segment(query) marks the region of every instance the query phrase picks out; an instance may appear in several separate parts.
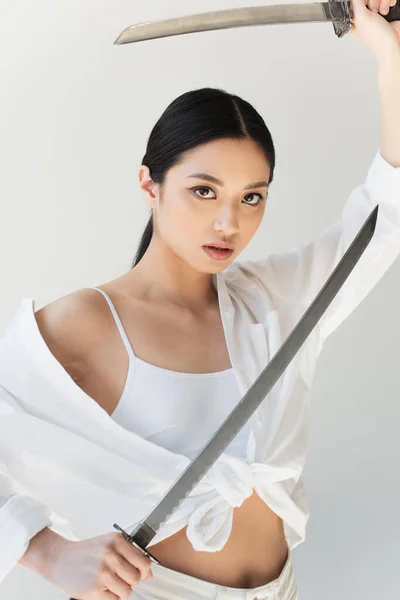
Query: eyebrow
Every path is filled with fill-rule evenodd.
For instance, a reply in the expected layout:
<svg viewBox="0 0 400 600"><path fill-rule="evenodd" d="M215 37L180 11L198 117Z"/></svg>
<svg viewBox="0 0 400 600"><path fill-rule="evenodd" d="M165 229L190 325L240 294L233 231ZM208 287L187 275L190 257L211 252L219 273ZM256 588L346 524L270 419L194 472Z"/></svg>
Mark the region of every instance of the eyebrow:
<svg viewBox="0 0 400 600"><path fill-rule="evenodd" d="M220 186L224 186L225 185L223 181L209 174L199 172L201 173L195 173L187 177L190 178L198 178L206 180L216 184ZM264 187L269 187L269 181L262 180L248 185L243 188L245 190L253 188Z"/></svg>

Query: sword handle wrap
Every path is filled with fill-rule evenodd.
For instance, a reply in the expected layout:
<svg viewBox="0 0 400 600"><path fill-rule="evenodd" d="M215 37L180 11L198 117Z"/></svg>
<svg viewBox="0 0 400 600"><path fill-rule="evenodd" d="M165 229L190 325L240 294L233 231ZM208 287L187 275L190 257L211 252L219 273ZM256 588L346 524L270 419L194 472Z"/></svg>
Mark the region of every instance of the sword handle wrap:
<svg viewBox="0 0 400 600"><path fill-rule="evenodd" d="M350 29L353 23L353 13L350 0L336 0L340 2L342 6L339 15L335 9L335 4L330 5L334 0L330 0L326 6L325 10L328 16L341 17L339 20L333 22L333 26L336 34L339 38L343 37ZM388 22L400 21L400 0L398 0L395 6L391 7L387 15L380 15Z"/></svg>
<svg viewBox="0 0 400 600"><path fill-rule="evenodd" d="M392 7L391 6L387 15L382 15L384 19L388 21L389 22L400 21L400 4L399 0L398 0L396 4Z"/></svg>

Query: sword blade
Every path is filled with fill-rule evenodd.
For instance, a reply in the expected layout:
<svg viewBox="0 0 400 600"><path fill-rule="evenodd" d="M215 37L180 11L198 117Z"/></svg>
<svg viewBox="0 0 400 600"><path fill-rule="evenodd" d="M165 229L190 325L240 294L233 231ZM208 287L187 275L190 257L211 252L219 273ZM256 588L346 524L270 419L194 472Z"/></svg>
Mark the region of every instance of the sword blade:
<svg viewBox="0 0 400 600"><path fill-rule="evenodd" d="M336 22L343 21L345 15L343 0L317 3L289 4L230 9L210 12L180 17L135 24L123 30L114 43L118 45L178 35L215 30L258 25L309 22Z"/></svg>
<svg viewBox="0 0 400 600"><path fill-rule="evenodd" d="M378 212L378 205L372 211L350 246L312 303L266 367L213 436L143 521L129 534L114 523L114 527L124 534L125 538L146 553L145 549L158 530L184 500L219 457L245 424L278 380L306 340L354 268L371 239L375 230Z"/></svg>

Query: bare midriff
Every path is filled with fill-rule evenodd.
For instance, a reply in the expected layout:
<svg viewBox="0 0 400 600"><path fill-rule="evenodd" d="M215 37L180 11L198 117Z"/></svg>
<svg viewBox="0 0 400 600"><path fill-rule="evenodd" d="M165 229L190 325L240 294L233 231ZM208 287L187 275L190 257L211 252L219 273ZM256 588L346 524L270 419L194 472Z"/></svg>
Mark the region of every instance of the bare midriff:
<svg viewBox="0 0 400 600"><path fill-rule="evenodd" d="M186 527L158 543L148 546L149 551L166 567L210 582L231 587L249 589L269 583L278 577L282 571L288 556L288 546L284 535L282 519L275 514L255 492L246 499L240 507L234 508L232 530L227 542L221 550L214 552L207 552L194 550L186 535Z"/></svg>

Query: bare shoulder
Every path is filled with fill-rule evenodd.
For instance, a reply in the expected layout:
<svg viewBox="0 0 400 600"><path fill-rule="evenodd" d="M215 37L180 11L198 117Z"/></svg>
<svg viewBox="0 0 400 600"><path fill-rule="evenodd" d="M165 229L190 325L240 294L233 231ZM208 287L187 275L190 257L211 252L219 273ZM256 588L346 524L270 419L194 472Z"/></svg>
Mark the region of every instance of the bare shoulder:
<svg viewBox="0 0 400 600"><path fill-rule="evenodd" d="M106 326L106 319L104 315L104 306L98 292L90 288L83 288L60 298L46 305L34 313L40 333L49 349L56 359L76 381L80 378L81 367L85 364L85 359L98 342L102 335Z"/></svg>

